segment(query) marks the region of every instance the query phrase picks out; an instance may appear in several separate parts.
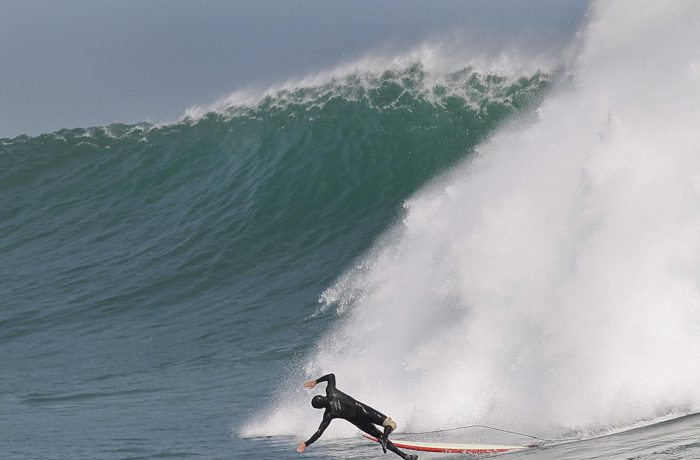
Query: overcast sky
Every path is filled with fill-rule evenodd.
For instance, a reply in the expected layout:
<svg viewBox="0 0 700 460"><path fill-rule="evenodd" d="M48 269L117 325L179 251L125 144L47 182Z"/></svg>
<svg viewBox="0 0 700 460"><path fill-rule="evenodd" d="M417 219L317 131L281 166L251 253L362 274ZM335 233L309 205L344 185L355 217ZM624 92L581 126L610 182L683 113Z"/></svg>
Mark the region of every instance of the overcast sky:
<svg viewBox="0 0 700 460"><path fill-rule="evenodd" d="M344 1L318 0L262 0L240 1L217 0L0 0L0 137L42 133L63 128L103 125L115 122L159 121L176 119L189 106L210 103L239 88L265 86L327 68L380 48L407 49L428 37L458 30L485 43L504 36L521 36L541 47L550 42L568 42L584 16L587 2L583 0L431 0L364 0Z"/></svg>

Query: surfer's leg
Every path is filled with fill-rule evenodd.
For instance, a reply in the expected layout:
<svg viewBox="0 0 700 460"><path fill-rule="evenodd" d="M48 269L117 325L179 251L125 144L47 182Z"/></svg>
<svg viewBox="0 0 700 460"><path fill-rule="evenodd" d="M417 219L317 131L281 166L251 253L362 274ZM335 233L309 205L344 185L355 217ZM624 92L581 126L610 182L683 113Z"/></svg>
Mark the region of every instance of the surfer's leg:
<svg viewBox="0 0 700 460"><path fill-rule="evenodd" d="M362 403L357 402L356 406L360 416L363 420L376 425L383 425L385 421L388 417L375 409Z"/></svg>
<svg viewBox="0 0 700 460"><path fill-rule="evenodd" d="M388 417L382 422L382 426L384 427L384 438L388 439L389 434L394 431L397 427L397 425L395 421L389 417Z"/></svg>
<svg viewBox="0 0 700 460"><path fill-rule="evenodd" d="M366 421L362 420L357 420L352 423L362 431L371 436L380 440L383 434L375 425Z"/></svg>
<svg viewBox="0 0 700 460"><path fill-rule="evenodd" d="M389 435L396 430L397 426L396 422L389 417L385 417L382 413L376 413L374 420L378 420L380 416L385 418L381 421L381 425L383 428L383 433L381 438L381 442L385 452L386 452L386 447L388 440Z"/></svg>
<svg viewBox="0 0 700 460"><path fill-rule="evenodd" d="M360 429L371 436L377 439L382 443L382 448L386 454L386 450L390 450L406 460L413 460L417 459L417 456L407 454L398 449L391 441L383 437L383 434L374 424L366 422L359 422L354 424Z"/></svg>
<svg viewBox="0 0 700 460"><path fill-rule="evenodd" d="M386 453L388 438L389 434L395 430L397 426L395 422L389 417L386 417L382 424L384 430L380 439L384 453Z"/></svg>
<svg viewBox="0 0 700 460"><path fill-rule="evenodd" d="M386 439L383 434L374 424L370 422L365 419L361 419L354 423L356 426L366 433L375 438L380 442L383 452L386 453L387 448Z"/></svg>
<svg viewBox="0 0 700 460"><path fill-rule="evenodd" d="M379 438L379 439L386 454L386 444L389 434L394 431L397 427L396 423L390 418L373 408L362 403L358 403L358 412L361 416L363 420L368 421L373 424L382 426L384 430L383 434Z"/></svg>
<svg viewBox="0 0 700 460"><path fill-rule="evenodd" d="M386 445L387 437L384 433L379 432L374 425L384 426L384 422L389 418L383 414L369 406L365 405L364 403L356 402L356 407L357 409L356 416L360 424L372 425L372 430L377 432L380 435L371 434L378 439L381 444L382 448L385 454L387 449Z"/></svg>
<svg viewBox="0 0 700 460"><path fill-rule="evenodd" d="M406 460L415 460L418 458L417 455L407 454L397 448L391 441L387 439L386 441L386 445L387 449L395 453L401 457Z"/></svg>

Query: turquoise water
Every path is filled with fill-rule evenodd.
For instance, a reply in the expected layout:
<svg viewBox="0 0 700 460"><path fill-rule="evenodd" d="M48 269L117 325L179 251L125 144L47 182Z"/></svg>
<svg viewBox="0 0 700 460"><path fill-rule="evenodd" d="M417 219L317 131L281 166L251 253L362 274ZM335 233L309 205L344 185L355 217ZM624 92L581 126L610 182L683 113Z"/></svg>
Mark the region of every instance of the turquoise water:
<svg viewBox="0 0 700 460"><path fill-rule="evenodd" d="M226 110L164 126L130 125L70 129L39 136L0 140L0 368L0 425L2 458L244 458L258 455L261 448L277 457L290 450L286 440L241 440L236 429L264 406L281 378L314 344L335 319L330 316L313 317L320 294L402 214L402 202L426 182L463 159L511 114L532 118L549 85L549 75L540 72L515 79L465 69L450 75L444 84L428 84L421 65L374 75L352 75L320 85L271 93L253 105L233 105Z"/></svg>

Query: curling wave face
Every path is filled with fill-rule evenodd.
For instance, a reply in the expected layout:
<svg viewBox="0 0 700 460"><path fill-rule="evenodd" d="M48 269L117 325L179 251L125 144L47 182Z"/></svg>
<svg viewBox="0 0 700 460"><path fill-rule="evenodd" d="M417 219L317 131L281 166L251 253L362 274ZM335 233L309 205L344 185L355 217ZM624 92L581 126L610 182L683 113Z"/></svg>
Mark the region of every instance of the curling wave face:
<svg viewBox="0 0 700 460"><path fill-rule="evenodd" d="M467 68L438 75L419 61L399 68L343 73L309 86L289 86L248 103L234 103L186 117L181 122L156 126L145 124L63 130L42 136L0 139L0 344L7 418L0 415L4 449L24 457L73 456L78 449L111 459L125 448L144 456L196 451L211 456L230 455L230 437L210 427L229 424L232 410L247 413L270 389L281 365L312 346L316 334L301 334L305 317L316 309L318 295L394 221L403 200L438 173L460 161L512 113L533 113L549 83L549 75L540 72L504 76ZM320 314L315 330L324 328L333 320ZM26 444L35 433L43 433L41 442ZM245 444L241 456L251 456Z"/></svg>
<svg viewBox="0 0 700 460"><path fill-rule="evenodd" d="M290 374L290 385L281 387L277 405L265 421L254 420L241 430L242 435L298 433L313 423L306 396L294 388L300 380L333 371L340 387L395 418L406 429L437 429L478 422L551 435L559 432L599 433L672 414L699 411L700 285L697 277L700 258L700 133L696 126L700 116L700 28L694 18L700 17L698 2L657 3L641 9L628 1L595 2L564 79L539 109L537 123L505 127L478 148L478 155L405 201L403 219L321 297L323 311L335 310L341 318L303 362L305 375Z"/></svg>
<svg viewBox="0 0 700 460"><path fill-rule="evenodd" d="M200 279L199 273L214 273L197 291L204 295L211 287L225 291L255 285L253 278L287 292L295 285L311 283L316 293L337 274L392 220L401 200L434 175L457 162L509 114L536 107L550 81L543 72L513 79L466 69L446 75L443 84L426 85L426 72L419 63L403 69L376 74L352 74L315 86L269 93L254 104L226 106L223 112L210 112L169 125L126 125L66 130L39 136L0 140L0 189L7 201L0 214L7 241L5 256L15 268L9 271L7 302L22 304L34 295L39 300L31 302L39 319L49 311L77 308L70 294L44 297L30 287L37 276L47 285L64 282L62 273L85 278L84 287L99 289L101 301L84 315L99 317L101 310L120 313L133 307L111 298L129 286L144 293L143 300L149 306L180 304L175 299L192 296L191 286L176 285L174 290L155 288L156 279L133 277L146 259L167 286L177 277ZM87 269L94 262L106 268L103 278ZM250 296L236 295L243 303L259 303L253 291ZM310 266L295 278L284 273ZM53 223L51 232L45 232L47 218ZM12 332L20 336L26 326Z"/></svg>

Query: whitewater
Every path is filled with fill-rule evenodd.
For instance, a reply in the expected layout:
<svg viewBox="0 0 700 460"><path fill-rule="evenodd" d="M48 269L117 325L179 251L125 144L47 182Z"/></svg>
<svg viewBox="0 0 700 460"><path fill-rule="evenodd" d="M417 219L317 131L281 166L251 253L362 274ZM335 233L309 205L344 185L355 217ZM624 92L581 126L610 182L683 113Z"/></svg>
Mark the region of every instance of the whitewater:
<svg viewBox="0 0 700 460"><path fill-rule="evenodd" d="M553 437L568 433L588 437L672 415L690 414L700 409L700 366L696 365L700 344L700 285L697 277L700 258L700 135L696 127L700 114L700 47L699 8L696 2L652 3L640 8L625 2L596 2L566 62L566 73L540 107L534 124L513 120L477 148L477 154L405 201L403 217L362 259L321 296L319 314L335 313L339 320L289 375L265 421L251 420L240 432L247 436L282 434L302 436L318 421L298 383L334 371L342 389L390 413L408 431L435 430L473 424L493 425ZM352 428L337 426L335 436L351 435Z"/></svg>

